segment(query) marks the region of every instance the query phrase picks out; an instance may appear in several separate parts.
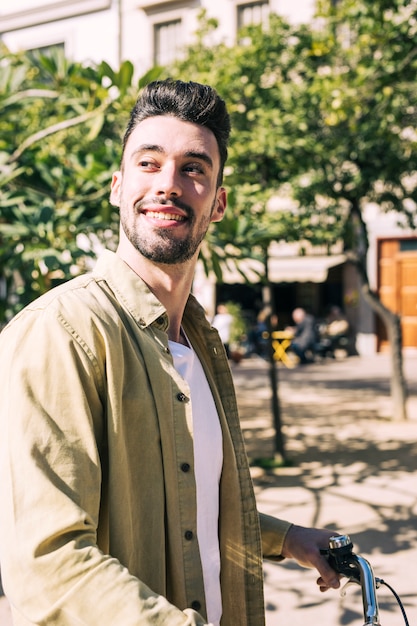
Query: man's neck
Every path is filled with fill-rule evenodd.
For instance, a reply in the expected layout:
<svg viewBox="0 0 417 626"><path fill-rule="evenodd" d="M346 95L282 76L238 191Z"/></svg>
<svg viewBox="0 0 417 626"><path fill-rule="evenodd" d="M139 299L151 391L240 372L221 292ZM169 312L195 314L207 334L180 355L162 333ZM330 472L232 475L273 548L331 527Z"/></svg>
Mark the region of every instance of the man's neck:
<svg viewBox="0 0 417 626"><path fill-rule="evenodd" d="M181 333L181 325L184 311L191 289L195 270L196 258L186 263L173 265L157 264L145 258L131 246L119 245L117 253L146 284L166 309L169 320L168 338L179 343L184 343Z"/></svg>

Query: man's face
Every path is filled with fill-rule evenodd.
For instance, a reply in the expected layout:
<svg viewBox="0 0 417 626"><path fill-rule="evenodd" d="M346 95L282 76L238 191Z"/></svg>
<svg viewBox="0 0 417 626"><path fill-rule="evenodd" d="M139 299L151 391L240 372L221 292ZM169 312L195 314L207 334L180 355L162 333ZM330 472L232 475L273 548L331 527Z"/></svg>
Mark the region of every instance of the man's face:
<svg viewBox="0 0 417 626"><path fill-rule="evenodd" d="M172 264L187 261L196 255L210 223L222 219L226 205L225 189L216 187L220 164L219 151L215 137L210 130L192 123L182 121L172 116L157 116L146 119L138 124L129 137L124 154L122 170L113 174L110 199L113 205L120 207L121 225L130 243L145 257L157 263Z"/></svg>

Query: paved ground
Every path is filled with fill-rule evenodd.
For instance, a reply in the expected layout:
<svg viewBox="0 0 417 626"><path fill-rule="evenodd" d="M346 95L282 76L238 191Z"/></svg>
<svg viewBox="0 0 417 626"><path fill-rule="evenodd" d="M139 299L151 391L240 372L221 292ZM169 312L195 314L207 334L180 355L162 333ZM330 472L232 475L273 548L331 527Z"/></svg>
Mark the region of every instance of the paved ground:
<svg viewBox="0 0 417 626"><path fill-rule="evenodd" d="M267 471L254 467L252 471L260 509L283 518L308 526L326 526L351 535L356 550L371 562L377 576L383 578L396 589L405 604L410 626L417 622L417 370L417 354L405 358L405 372L410 394L408 403L409 421L400 423L390 421L391 405L389 388L390 362L387 356L357 357L302 366L290 370L278 368L280 402L287 455L292 459L292 466ZM343 600L337 590L321 595L315 583L316 575L312 570L304 570L289 561L281 564L265 564L265 585L268 626L309 626L363 625L361 599L356 588L349 587ZM250 358L233 367L247 449L251 458L272 456L274 450L268 367L260 358ZM404 623L394 598L385 587L378 591L382 626L400 626ZM0 626L10 626L8 603L3 596L0 600Z"/></svg>
<svg viewBox="0 0 417 626"><path fill-rule="evenodd" d="M265 471L253 467L253 474L260 510L309 526L326 526L351 535L356 551L370 561L377 576L385 579L400 595L405 604L410 625L417 624L417 477L417 355L406 358L405 371L410 395L408 403L409 422L396 423L389 420L391 409L389 386L390 360L385 354L370 358L351 357L340 361L327 361L290 370L279 368L279 393L286 450L293 463L292 467ZM349 586L344 599L337 590L321 594L315 585L316 573L311 570L304 570L289 561L281 564L265 564L265 585L268 626L363 625L360 590ZM272 455L274 449L271 426L270 394L266 364L259 360L248 359L233 368L249 455L255 457ZM395 599L385 586L378 592L382 626L399 626L404 623Z"/></svg>

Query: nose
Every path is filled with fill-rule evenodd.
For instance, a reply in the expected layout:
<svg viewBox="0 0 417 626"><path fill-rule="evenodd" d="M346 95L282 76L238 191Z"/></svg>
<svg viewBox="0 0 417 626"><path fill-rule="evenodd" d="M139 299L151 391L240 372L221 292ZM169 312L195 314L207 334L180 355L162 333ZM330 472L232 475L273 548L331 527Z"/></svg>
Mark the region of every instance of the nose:
<svg viewBox="0 0 417 626"><path fill-rule="evenodd" d="M163 195L167 197L178 196L182 195L182 189L180 181L180 174L173 163L166 163L161 169L156 177L156 187L155 191L157 196Z"/></svg>

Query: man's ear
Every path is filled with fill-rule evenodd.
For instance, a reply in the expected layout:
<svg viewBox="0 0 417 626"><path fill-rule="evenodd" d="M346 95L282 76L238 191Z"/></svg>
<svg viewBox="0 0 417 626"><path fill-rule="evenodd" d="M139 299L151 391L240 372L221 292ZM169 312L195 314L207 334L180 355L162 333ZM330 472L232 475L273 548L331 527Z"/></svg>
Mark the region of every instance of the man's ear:
<svg viewBox="0 0 417 626"><path fill-rule="evenodd" d="M112 205L117 207L120 206L120 193L121 187L122 175L121 171L115 171L112 176L110 196L110 201Z"/></svg>
<svg viewBox="0 0 417 626"><path fill-rule="evenodd" d="M212 212L211 218L211 222L218 222L222 220L227 206L227 193L224 187L219 187L216 193L216 200L214 208Z"/></svg>

